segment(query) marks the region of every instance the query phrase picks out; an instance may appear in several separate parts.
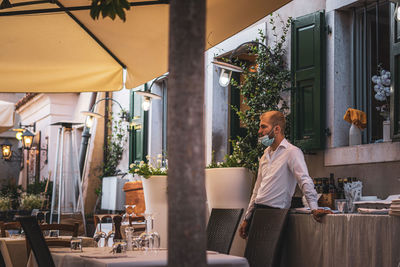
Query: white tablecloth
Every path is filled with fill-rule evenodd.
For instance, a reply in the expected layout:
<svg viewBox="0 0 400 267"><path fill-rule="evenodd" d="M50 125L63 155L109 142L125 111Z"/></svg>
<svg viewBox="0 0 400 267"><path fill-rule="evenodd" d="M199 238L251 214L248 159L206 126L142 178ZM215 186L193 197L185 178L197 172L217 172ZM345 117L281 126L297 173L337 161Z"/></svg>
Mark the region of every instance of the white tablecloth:
<svg viewBox="0 0 400 267"><path fill-rule="evenodd" d="M26 266L27 258L27 254L25 238L20 238L14 239L16 238L5 237L7 238L0 238L0 249L5 263L7 267L24 267Z"/></svg>
<svg viewBox="0 0 400 267"><path fill-rule="evenodd" d="M290 267L337 267L400 267L400 217L393 217L385 215L346 214L328 215L323 219L322 223L318 223L309 215L294 214L288 216L288 222L283 240L283 249L281 266Z"/></svg>
<svg viewBox="0 0 400 267"><path fill-rule="evenodd" d="M110 248L106 250L99 248L84 248L82 253L69 252L64 249L51 249L54 262L57 267L75 267L79 266L92 267L119 267L142 266L150 266L154 267L163 266L167 266L167 250L153 251L128 251L126 255L128 257L112 258L93 258L83 257L80 255L113 255L109 252ZM208 265L221 267L225 266L236 267L249 267L248 263L245 258L212 252L207 254ZM37 266L35 262L33 262L31 257L27 266L30 267Z"/></svg>
<svg viewBox="0 0 400 267"><path fill-rule="evenodd" d="M6 267L26 267L27 261L28 260L26 246L26 242L24 237L14 238L7 237L5 238L0 238L0 250L2 254ZM93 239L88 237L79 237L82 238L83 246L93 246ZM62 236L55 238L48 238L46 239L63 240L70 240L72 236Z"/></svg>

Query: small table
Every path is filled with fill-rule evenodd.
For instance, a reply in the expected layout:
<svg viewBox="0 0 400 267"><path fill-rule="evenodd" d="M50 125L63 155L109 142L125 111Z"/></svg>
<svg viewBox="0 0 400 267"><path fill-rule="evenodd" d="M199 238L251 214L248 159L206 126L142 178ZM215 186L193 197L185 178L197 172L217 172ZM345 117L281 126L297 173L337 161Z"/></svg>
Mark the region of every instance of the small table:
<svg viewBox="0 0 400 267"><path fill-rule="evenodd" d="M78 253L74 252L68 252L64 249L51 248L51 251L55 266L70 267L82 266L91 267L112 267L149 266L154 267L167 266L167 250L149 251L127 251L126 256L111 258L102 258L102 256L113 256L110 252L110 248L105 249L103 248L84 248L82 252ZM247 260L245 258L212 252L207 252L207 258L208 266L220 266L243 267L249 267ZM27 265L29 267L37 266L35 261L31 257ZM97 257L94 255L100 255Z"/></svg>
<svg viewBox="0 0 400 267"><path fill-rule="evenodd" d="M5 263L7 267L25 267L27 263L28 259L27 254L26 241L24 237L19 237L15 238L9 237L4 238L0 238L0 250L2 254ZM93 238L87 237L78 237L82 239L82 246L93 246ZM48 237L45 239L64 240L70 240L72 236L62 236L58 237Z"/></svg>

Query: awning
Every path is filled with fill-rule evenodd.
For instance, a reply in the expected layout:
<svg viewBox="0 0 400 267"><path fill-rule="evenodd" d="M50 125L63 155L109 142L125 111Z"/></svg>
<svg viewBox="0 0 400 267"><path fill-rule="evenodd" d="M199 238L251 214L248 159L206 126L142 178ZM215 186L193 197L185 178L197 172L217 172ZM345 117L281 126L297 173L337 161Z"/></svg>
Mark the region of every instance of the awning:
<svg viewBox="0 0 400 267"><path fill-rule="evenodd" d="M0 133L4 132L13 127L14 125L14 104L9 102L3 101L0 100Z"/></svg>
<svg viewBox="0 0 400 267"><path fill-rule="evenodd" d="M127 18L125 23L117 18L114 22L110 18L94 20L90 17L88 9L71 12L76 20L62 11L43 13L18 15L11 13L17 11L60 8L57 4L45 3L39 0L10 0L11 4L30 2L37 2L41 4L17 6L0 10L0 92L73 92L96 91L113 91L122 89L122 66L126 65L127 69L126 88L134 88L167 72L169 8L168 1L151 1L161 3L150 5L140 5L150 0L130 1L140 6L131 6L131 10L127 12ZM207 0L206 49L210 48L254 23L291 0ZM59 0L63 6L73 9L90 5L90 0Z"/></svg>

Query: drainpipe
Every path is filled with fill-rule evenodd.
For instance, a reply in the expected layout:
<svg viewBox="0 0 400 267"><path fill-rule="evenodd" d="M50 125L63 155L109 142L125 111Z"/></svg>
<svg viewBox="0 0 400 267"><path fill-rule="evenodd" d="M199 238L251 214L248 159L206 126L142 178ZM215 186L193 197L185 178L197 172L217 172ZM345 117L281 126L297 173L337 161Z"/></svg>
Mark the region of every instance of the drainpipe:
<svg viewBox="0 0 400 267"><path fill-rule="evenodd" d="M81 181L83 180L83 171L85 163L86 156L87 150L88 145L91 134L90 133L90 128L86 127L86 123L84 126L84 129L82 135L81 144L79 154L79 166ZM91 109L95 103L97 96L97 92L93 92L90 99L89 109L87 110L91 110Z"/></svg>
<svg viewBox="0 0 400 267"><path fill-rule="evenodd" d="M109 99L108 101L109 96L109 92L106 92L105 95L105 106L104 113L105 111L104 118L104 143L103 158L103 162L105 162L107 158L108 148L108 141L107 143L109 131L108 127L109 117ZM103 171L104 173L104 168Z"/></svg>

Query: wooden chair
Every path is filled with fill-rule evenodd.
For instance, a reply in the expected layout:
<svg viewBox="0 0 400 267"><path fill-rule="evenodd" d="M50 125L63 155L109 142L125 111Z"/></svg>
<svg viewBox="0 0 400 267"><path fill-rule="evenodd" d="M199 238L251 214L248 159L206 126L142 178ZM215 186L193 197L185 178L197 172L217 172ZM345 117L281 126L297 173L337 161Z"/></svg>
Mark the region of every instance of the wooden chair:
<svg viewBox="0 0 400 267"><path fill-rule="evenodd" d="M47 243L48 247L70 247L70 241L66 240L54 240L48 239L50 240L46 240L46 245Z"/></svg>
<svg viewBox="0 0 400 267"><path fill-rule="evenodd" d="M45 224L39 225L40 228L42 232L46 230L58 230L64 232L70 233L73 237L77 237L78 235L79 223L74 223L73 225L67 224ZM45 240L46 244L50 247L69 247L70 245L70 241L64 240ZM31 248L29 242L26 243L27 251L28 258L31 252Z"/></svg>
<svg viewBox="0 0 400 267"><path fill-rule="evenodd" d="M55 265L50 252L43 235L40 227L35 216L21 216L16 218L20 223L25 233L26 239L32 249L33 253L35 256L37 263L39 267L55 267Z"/></svg>
<svg viewBox="0 0 400 267"><path fill-rule="evenodd" d="M70 233L73 237L78 237L79 223L75 223L73 224L44 224L40 225L40 229L43 231L48 230L58 230L64 232Z"/></svg>
<svg viewBox="0 0 400 267"><path fill-rule="evenodd" d="M0 225L1 229L1 237L6 237L7 234L6 233L7 230L21 230L21 224L18 222L6 222L8 223L3 223Z"/></svg>
<svg viewBox="0 0 400 267"><path fill-rule="evenodd" d="M256 209L253 216L249 230L248 239L245 251L245 257L248 261L250 266L255 267L266 267L279 266L280 256L280 241L286 221L288 210L286 209Z"/></svg>
<svg viewBox="0 0 400 267"><path fill-rule="evenodd" d="M243 213L243 209L212 209L212 211L208 222L207 229L207 250L216 251L220 253L229 254L230 249L240 220Z"/></svg>

